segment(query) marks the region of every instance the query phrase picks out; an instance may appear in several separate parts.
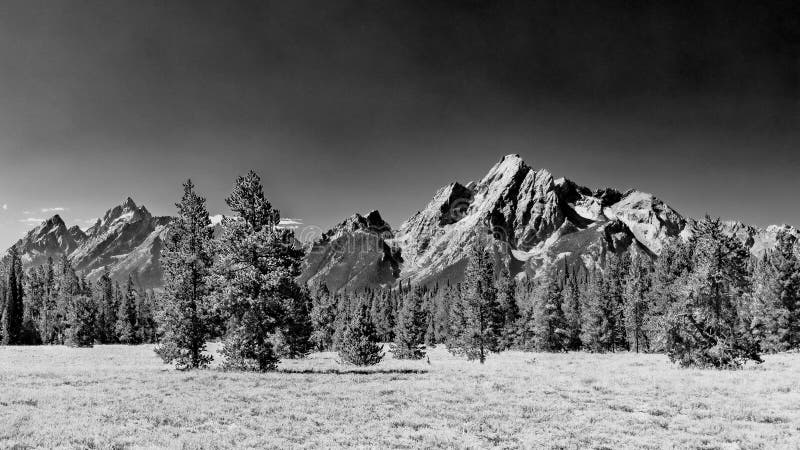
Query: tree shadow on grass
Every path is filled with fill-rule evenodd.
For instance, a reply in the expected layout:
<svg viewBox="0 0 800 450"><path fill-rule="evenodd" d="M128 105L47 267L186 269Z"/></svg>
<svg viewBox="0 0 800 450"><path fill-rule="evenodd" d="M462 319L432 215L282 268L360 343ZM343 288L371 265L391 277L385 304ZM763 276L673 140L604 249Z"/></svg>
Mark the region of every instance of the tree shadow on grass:
<svg viewBox="0 0 800 450"><path fill-rule="evenodd" d="M277 373L296 374L322 374L345 375L371 375L394 374L423 374L428 373L428 370L414 369L377 369L373 370L361 369L278 369Z"/></svg>

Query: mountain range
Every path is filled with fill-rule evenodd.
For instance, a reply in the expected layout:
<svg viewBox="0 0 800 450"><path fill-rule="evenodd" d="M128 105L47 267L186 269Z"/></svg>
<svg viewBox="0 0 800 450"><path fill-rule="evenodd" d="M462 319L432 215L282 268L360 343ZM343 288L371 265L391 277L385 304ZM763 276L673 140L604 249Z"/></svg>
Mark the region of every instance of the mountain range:
<svg viewBox="0 0 800 450"><path fill-rule="evenodd" d="M365 287L389 287L398 283L425 284L461 281L471 246L481 245L491 249L497 267L503 266L519 277L535 277L555 264L580 265L590 268L603 259L608 252L638 252L657 257L666 239L676 237L689 238L695 219L685 217L651 194L635 190L623 192L610 188L592 190L565 178L555 178L545 169L532 169L517 155L507 155L480 180L463 184L454 182L439 189L424 209L417 212L395 229L383 219L378 211L350 216L308 245L300 281L308 283L326 283L331 290L353 290ZM128 197L125 202L108 210L102 218L84 232L77 226L68 227L58 214L43 222L16 243L26 267L42 264L50 257L68 256L75 269L91 280L97 279L107 267L113 279L124 281L131 274L143 288L159 288L162 284L162 273L158 258L171 217L155 217ZM785 225L760 228L737 222L725 222L726 231L738 237L755 256L774 246L777 234L782 231L800 235L794 227ZM220 216L214 216L212 221L218 228Z"/></svg>
<svg viewBox="0 0 800 450"><path fill-rule="evenodd" d="M504 266L518 277L535 277L555 264L580 265L590 268L603 259L608 252L641 252L656 258L667 238L691 236L695 219L685 217L651 194L635 190L623 192L609 188L593 190L564 178L555 178L548 170L531 168L517 155L506 155L480 180L463 184L456 182L440 188L426 207L394 229L375 210L364 216L355 214L330 230L308 249L302 280L313 283L325 282L331 290L351 290L366 286L386 286L402 282L414 284L457 282L462 279L472 245L482 245L491 249L497 267ZM726 230L740 239L755 256L775 246L777 233L783 230L797 235L799 230L785 225L760 228L736 222L724 222Z"/></svg>
<svg viewBox="0 0 800 450"><path fill-rule="evenodd" d="M124 281L132 274L140 286L147 288L156 288L162 286L162 274L159 258L162 242L172 217L155 217L143 206L138 206L131 198L127 198L123 203L110 209L85 232L76 226L68 228L60 216L55 215L27 233L25 237L15 244L19 250L24 267L30 267L46 263L49 256L55 260L66 255L69 258L75 270L86 275L89 280L97 280L107 267L111 276L115 280Z"/></svg>

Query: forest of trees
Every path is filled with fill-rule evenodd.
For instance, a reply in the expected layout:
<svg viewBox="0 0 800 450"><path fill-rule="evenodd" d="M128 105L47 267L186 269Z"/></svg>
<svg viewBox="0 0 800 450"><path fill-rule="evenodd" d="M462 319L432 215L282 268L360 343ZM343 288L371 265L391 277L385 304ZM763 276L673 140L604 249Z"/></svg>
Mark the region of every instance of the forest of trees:
<svg viewBox="0 0 800 450"><path fill-rule="evenodd" d="M2 308L2 325L0 333L4 345L67 344L77 346L89 346L95 343L106 344L122 343L126 344L153 343L158 339L154 314L157 306L156 295L150 290L140 290L131 276L123 285L112 281L107 271L103 272L96 283L89 283L83 274L77 275L67 258L60 258L57 262L49 258L46 264L23 271L20 256L13 246L4 260L2 271L4 275L0 281L0 296Z"/></svg>
<svg viewBox="0 0 800 450"><path fill-rule="evenodd" d="M349 317L361 309L368 311L377 341L392 342L396 357L423 358L425 345L444 344L452 353L483 362L489 353L510 350L559 352L572 351L606 352L623 351L664 353L681 366L736 368L749 360L761 362L760 354L798 349L800 345L800 264L797 239L789 233L778 234L776 248L754 259L739 240L726 234L720 221L707 218L696 223L694 235L687 241L670 239L657 259L640 250L616 254L610 251L593 270L562 265L534 280L517 281L503 268L495 275L492 259L479 245L473 249L463 283L417 287L402 283L395 289L332 293L323 285L312 288L313 341L317 349L336 350Z"/></svg>
<svg viewBox="0 0 800 450"><path fill-rule="evenodd" d="M308 287L297 285L303 253L295 244L293 231L279 227L280 216L265 197L259 176L252 172L237 179L227 203L234 215L223 219L221 234L215 238L204 199L196 193L191 180L186 182L161 254L165 288L157 292L141 290L133 276L120 285L105 270L93 284L73 270L67 257L24 271L17 249L10 249L0 268L0 336L4 345L66 344L73 345L157 343L156 351L163 360L183 369L207 366L212 357L205 351L208 340L220 340L226 367L260 371L274 370L281 358L301 358L313 350L338 352L342 362L360 365L377 364L384 356L382 343L391 343L390 350L396 358L424 359L427 346L444 344L451 353L482 362L492 353L510 349L523 351L660 352L682 366L737 368L749 360L761 362L760 354L800 348L800 264L797 239L789 233L778 234L776 247L759 258L752 257L740 241L724 232L721 222L707 217L697 223L690 240L669 239L656 259L638 248L617 254L608 250L594 269L563 263L533 279L519 280L498 264L482 244L473 246L462 283L414 287L406 281L391 289L365 289L355 292L332 292L323 284Z"/></svg>

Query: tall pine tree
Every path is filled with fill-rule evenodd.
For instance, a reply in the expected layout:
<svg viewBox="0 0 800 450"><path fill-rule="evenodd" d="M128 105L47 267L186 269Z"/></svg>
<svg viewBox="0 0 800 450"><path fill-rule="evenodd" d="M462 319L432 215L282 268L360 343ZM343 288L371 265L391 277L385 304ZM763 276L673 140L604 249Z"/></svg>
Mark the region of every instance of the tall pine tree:
<svg viewBox="0 0 800 450"><path fill-rule="evenodd" d="M563 302L563 296L561 287L553 274L549 274L543 282L533 304L533 317L532 332L535 349L542 351L556 352L567 350L570 338L562 308Z"/></svg>
<svg viewBox="0 0 800 450"><path fill-rule="evenodd" d="M796 249L797 237L782 230L778 235L777 240L777 247L771 258L776 274L776 280L778 284L778 295L782 308L788 315L786 324L787 328L781 339L787 349L795 349L800 348L800 261Z"/></svg>
<svg viewBox="0 0 800 450"><path fill-rule="evenodd" d="M748 360L761 362L757 342L743 325L739 307L747 278L746 266L749 254L738 239L725 233L719 220L707 217L695 225L695 233L690 243L693 247L693 270L682 289L682 296L670 309L667 325L667 352L670 360L684 366L727 368L739 367Z"/></svg>
<svg viewBox="0 0 800 450"><path fill-rule="evenodd" d="M751 279L751 287L746 311L750 331L758 342L762 352L776 352L788 350L790 340L787 336L791 329L790 314L781 300L781 284L778 271L772 262L770 255L766 254L760 260L756 261Z"/></svg>
<svg viewBox="0 0 800 450"><path fill-rule="evenodd" d="M231 195L225 200L236 216L222 220L223 231L219 241L219 257L215 264L215 280L220 308L225 312L229 322L222 352L229 366L249 370L266 371L274 369L283 350L275 345L276 341L289 344L292 349L286 356L293 356L307 351L311 337L307 327L302 326L302 336L298 334L296 324L308 322L307 298L297 284L303 252L294 247L294 236L291 230L279 227L280 216L265 197L260 177L252 171L237 179Z"/></svg>
<svg viewBox="0 0 800 450"><path fill-rule="evenodd" d="M391 347L391 351L397 359L421 359L425 354L424 342L426 327L426 313L423 307L423 294L421 288L415 288L406 295L397 322L395 333L395 340Z"/></svg>
<svg viewBox="0 0 800 450"><path fill-rule="evenodd" d="M580 339L585 349L594 352L605 352L614 350L614 316L613 307L608 302L607 285L602 271L595 269L589 277L585 295L585 300L582 310L582 319Z"/></svg>
<svg viewBox="0 0 800 450"><path fill-rule="evenodd" d="M650 261L649 257L636 253L631 260L626 279L624 293L624 308L625 330L630 349L634 350L636 353L649 350L648 336L645 332L645 319L648 314L648 306L647 298L650 288Z"/></svg>
<svg viewBox="0 0 800 450"><path fill-rule="evenodd" d="M479 240L471 249L469 262L465 274L464 288L461 292L461 296L451 309L451 330L448 342L448 350L455 355L465 355L468 360L477 360L484 363L489 352L499 352L500 325L502 322L500 309L497 303L492 261L488 253Z"/></svg>
<svg viewBox="0 0 800 450"><path fill-rule="evenodd" d="M118 307L116 301L114 289L114 285L111 279L107 266L96 284L95 294L98 307L98 316L96 322L97 329L95 334L99 342L103 344L116 343L116 323Z"/></svg>
<svg viewBox="0 0 800 450"><path fill-rule="evenodd" d="M207 279L213 261L212 236L213 231L204 199L195 192L193 183L188 179L183 186L183 195L180 202L176 204L178 214L170 226L161 255L161 264L163 268L165 284L161 310L158 319L162 338L156 351L167 364L174 362L180 370L206 366L213 358L204 353L207 339L211 333L213 309L209 301L210 288Z"/></svg>
<svg viewBox="0 0 800 450"><path fill-rule="evenodd" d="M1 326L2 340L2 345L19 345L23 343L23 318L24 312L23 293L20 281L20 269L21 265L18 251L15 245L8 250L8 257L5 300Z"/></svg>
<svg viewBox="0 0 800 450"><path fill-rule="evenodd" d="M139 343L137 309L137 294L133 284L133 279L130 274L124 291L122 294L117 316L116 333L120 342L124 344L135 344Z"/></svg>
<svg viewBox="0 0 800 450"><path fill-rule="evenodd" d="M343 363L359 366L369 366L377 364L383 359L384 354L373 324L370 317L369 306L362 302L356 309L352 316L342 330L341 337L337 343L338 353Z"/></svg>
<svg viewBox="0 0 800 450"><path fill-rule="evenodd" d="M508 349L515 345L516 337L518 333L518 322L520 318L519 308L516 301L516 282L509 272L508 268L504 265L501 270L496 284L497 296L497 300L501 313L502 323L500 324L501 330L501 334L499 344L501 349Z"/></svg>
<svg viewBox="0 0 800 450"><path fill-rule="evenodd" d="M582 316L581 295L581 285L577 274L573 271L567 271L567 276L562 291L563 302L562 307L568 340L567 350L579 350L582 345L580 337L581 331Z"/></svg>
<svg viewBox="0 0 800 450"><path fill-rule="evenodd" d="M313 329L312 340L318 351L330 350L333 346L337 308L337 303L335 295L331 294L326 284L323 282L312 291L312 304L311 317Z"/></svg>

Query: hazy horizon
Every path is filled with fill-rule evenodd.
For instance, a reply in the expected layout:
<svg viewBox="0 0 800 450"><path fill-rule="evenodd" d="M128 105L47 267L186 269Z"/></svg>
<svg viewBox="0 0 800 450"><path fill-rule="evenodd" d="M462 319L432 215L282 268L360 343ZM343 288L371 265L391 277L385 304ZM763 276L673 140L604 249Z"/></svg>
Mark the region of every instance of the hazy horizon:
<svg viewBox="0 0 800 450"><path fill-rule="evenodd" d="M0 4L0 204L0 247L7 248L42 220L58 212L68 224L84 226L129 196L156 215L173 215L183 179L193 178L211 213L226 213L225 200L236 176L252 168L261 174L269 200L285 216L325 229L355 213L377 209L394 228L428 202L439 186L481 178L503 155L517 153L532 167L545 169L591 188L637 189L652 193L687 217L710 215L760 226L780 224L800 225L797 195L800 190L800 69L797 31L790 18L796 6L729 5L707 2L667 5L605 6L570 3L409 1L400 5L353 1L319 2L79 2L13 1Z"/></svg>

